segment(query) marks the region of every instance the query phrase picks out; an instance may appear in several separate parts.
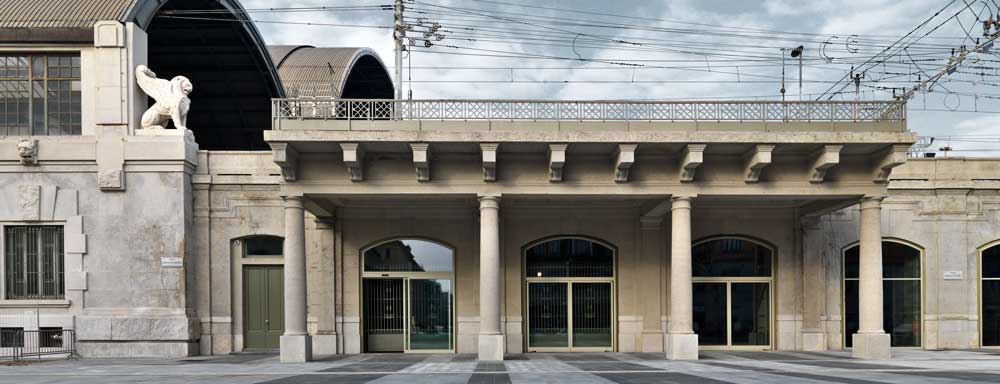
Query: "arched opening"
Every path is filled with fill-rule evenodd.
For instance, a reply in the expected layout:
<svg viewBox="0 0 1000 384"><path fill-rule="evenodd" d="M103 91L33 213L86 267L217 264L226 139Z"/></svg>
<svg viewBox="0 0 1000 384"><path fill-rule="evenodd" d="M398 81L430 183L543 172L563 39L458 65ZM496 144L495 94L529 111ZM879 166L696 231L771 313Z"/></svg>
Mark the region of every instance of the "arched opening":
<svg viewBox="0 0 1000 384"><path fill-rule="evenodd" d="M194 86L194 91L190 94L191 104L187 125L192 130L201 149L218 150L262 150L269 149L263 139L263 131L270 128L271 98L284 97L284 92L262 39L251 21L242 21L245 15L237 2L229 0L168 0L156 8L157 2L146 2L134 11L137 22L145 24L148 41L148 65L162 79L182 75L188 77Z"/></svg>
<svg viewBox="0 0 1000 384"><path fill-rule="evenodd" d="M411 238L403 238L381 242L362 251L362 312L363 344L366 352L454 352L454 250L446 245L430 240Z"/></svg>
<svg viewBox="0 0 1000 384"><path fill-rule="evenodd" d="M982 347L1000 347L1000 240L983 246L980 250L980 341Z"/></svg>
<svg viewBox="0 0 1000 384"><path fill-rule="evenodd" d="M920 347L922 343L922 250L910 244L898 240L882 239L883 307L883 330L891 336L891 347ZM852 336L859 330L859 245L855 244L844 250L844 345L848 348L852 347Z"/></svg>
<svg viewBox="0 0 1000 384"><path fill-rule="evenodd" d="M238 299L234 304L242 313L240 317L243 337L243 350L271 349L280 347L280 336L284 332L283 237L268 235L254 235L232 240L232 246L235 252L233 273L234 287L240 289Z"/></svg>
<svg viewBox="0 0 1000 384"><path fill-rule="evenodd" d="M526 349L530 352L559 351L613 351L615 343L615 250L605 243L581 237L559 237L536 242L526 247L524 251L527 332Z"/></svg>
<svg viewBox="0 0 1000 384"><path fill-rule="evenodd" d="M694 331L698 335L700 347L704 349L770 349L772 336L770 331L772 315L773 248L762 243L744 237L717 237L695 243L692 248L693 308Z"/></svg>
<svg viewBox="0 0 1000 384"><path fill-rule="evenodd" d="M380 61L374 55L366 54L357 59L351 69L344 83L340 98L351 99L390 99L394 98L394 87L388 73Z"/></svg>

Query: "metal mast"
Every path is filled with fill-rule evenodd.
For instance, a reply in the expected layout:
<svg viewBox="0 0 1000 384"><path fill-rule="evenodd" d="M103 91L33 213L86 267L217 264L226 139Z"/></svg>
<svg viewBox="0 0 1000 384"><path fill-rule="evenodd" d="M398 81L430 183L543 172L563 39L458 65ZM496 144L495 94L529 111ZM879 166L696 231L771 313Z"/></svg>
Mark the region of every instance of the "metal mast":
<svg viewBox="0 0 1000 384"><path fill-rule="evenodd" d="M403 13L404 9L403 0L394 0L394 28L393 35L394 39L395 63L395 96L396 100L402 100L403 85L402 82L402 56L404 47L403 42L406 28L403 19Z"/></svg>

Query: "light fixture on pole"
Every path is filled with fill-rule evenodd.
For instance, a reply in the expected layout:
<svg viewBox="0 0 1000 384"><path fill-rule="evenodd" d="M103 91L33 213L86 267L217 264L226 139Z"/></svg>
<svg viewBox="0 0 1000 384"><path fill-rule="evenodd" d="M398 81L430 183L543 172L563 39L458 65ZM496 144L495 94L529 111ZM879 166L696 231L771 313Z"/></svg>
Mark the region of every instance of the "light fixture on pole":
<svg viewBox="0 0 1000 384"><path fill-rule="evenodd" d="M801 45L791 50L791 54L790 54L792 58L798 58L799 60L799 100L802 101L802 75L803 53L804 47ZM784 93L784 90L781 92Z"/></svg>

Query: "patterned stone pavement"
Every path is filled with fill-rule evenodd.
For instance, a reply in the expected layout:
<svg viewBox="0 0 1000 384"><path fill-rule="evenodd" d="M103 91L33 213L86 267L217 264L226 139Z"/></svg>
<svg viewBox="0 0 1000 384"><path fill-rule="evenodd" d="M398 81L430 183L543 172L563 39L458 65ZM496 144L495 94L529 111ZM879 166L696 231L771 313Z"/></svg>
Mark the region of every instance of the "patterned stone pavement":
<svg viewBox="0 0 1000 384"><path fill-rule="evenodd" d="M941 383L1000 382L1000 350L950 351L901 350L893 350L893 359L885 361L864 361L852 359L846 352L702 352L700 361L678 362L665 360L659 353L549 354L536 353L511 355L502 363L478 363L473 355L370 354L328 356L311 363L283 364L272 354L246 354L178 359L86 359L24 363L0 366L0 383L184 383L193 382L216 383L254 383L411 384L592 383L596 384L695 383L836 383L859 384L890 383Z"/></svg>

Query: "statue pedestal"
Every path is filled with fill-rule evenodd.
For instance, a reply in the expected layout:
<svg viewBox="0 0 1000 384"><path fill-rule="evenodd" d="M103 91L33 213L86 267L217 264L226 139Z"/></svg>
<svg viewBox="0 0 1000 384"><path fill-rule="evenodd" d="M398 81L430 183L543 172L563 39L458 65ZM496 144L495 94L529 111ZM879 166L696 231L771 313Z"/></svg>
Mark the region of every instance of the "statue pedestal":
<svg viewBox="0 0 1000 384"><path fill-rule="evenodd" d="M195 140L193 133L190 129L176 129L154 128L140 128L135 130L134 135L137 136L174 136L172 137L183 136L188 140L194 142Z"/></svg>

